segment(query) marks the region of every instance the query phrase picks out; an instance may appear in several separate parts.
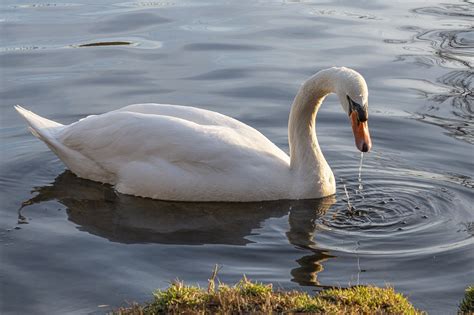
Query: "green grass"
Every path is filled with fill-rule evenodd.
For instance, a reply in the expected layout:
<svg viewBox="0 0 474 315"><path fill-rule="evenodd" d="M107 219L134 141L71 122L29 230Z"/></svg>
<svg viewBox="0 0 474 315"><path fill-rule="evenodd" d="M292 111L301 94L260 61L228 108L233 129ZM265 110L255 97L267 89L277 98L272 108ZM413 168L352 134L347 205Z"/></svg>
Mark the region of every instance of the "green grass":
<svg viewBox="0 0 474 315"><path fill-rule="evenodd" d="M216 286L212 278L209 282L209 287L205 289L199 287L187 285L179 281L173 282L166 290L158 290L153 293L153 300L145 305L134 305L116 310L114 314L140 315L144 314L185 313L201 314L228 313L314 313L337 314L420 314L402 294L396 292L391 287L381 288L370 286L357 286L346 289L330 289L313 296L303 292L295 291L274 291L271 284L265 284L250 281L244 278L232 287L221 283Z"/></svg>
<svg viewBox="0 0 474 315"><path fill-rule="evenodd" d="M474 286L469 286L465 291L465 295L459 307L459 312L462 314L474 314Z"/></svg>

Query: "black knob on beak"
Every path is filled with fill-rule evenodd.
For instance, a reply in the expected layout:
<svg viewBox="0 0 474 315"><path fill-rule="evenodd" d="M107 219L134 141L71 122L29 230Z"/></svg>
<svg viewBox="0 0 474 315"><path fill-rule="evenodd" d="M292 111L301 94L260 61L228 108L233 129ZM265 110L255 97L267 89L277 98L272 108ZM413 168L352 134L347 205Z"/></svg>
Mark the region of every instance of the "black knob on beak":
<svg viewBox="0 0 474 315"><path fill-rule="evenodd" d="M362 147L362 150L360 151L364 152L368 152L368 147L366 143L364 143Z"/></svg>

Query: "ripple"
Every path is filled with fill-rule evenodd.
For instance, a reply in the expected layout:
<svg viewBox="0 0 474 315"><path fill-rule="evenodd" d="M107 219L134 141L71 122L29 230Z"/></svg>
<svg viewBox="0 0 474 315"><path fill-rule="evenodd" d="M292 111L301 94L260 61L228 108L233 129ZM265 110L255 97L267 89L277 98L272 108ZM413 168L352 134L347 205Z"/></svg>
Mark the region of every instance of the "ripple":
<svg viewBox="0 0 474 315"><path fill-rule="evenodd" d="M74 3L30 3L32 4L12 5L11 8L29 9L32 8L56 8L69 7L82 6L82 4Z"/></svg>
<svg viewBox="0 0 474 315"><path fill-rule="evenodd" d="M238 26L229 26L225 25L217 26L219 25L199 24L193 24L191 25L183 25L179 27L182 29L188 31L209 32L229 32L241 30L244 27Z"/></svg>
<svg viewBox="0 0 474 315"><path fill-rule="evenodd" d="M419 14L427 15L438 16L463 17L470 18L474 16L471 5L467 3L463 4L442 4L438 7L427 7L417 8L412 11Z"/></svg>
<svg viewBox="0 0 474 315"><path fill-rule="evenodd" d="M171 23L173 20L158 15L150 12L125 12L119 15L118 14L111 18L109 18L100 23L96 23L92 24L90 29L93 33L108 34L113 34L125 32L128 33L135 31L154 28L162 24ZM124 23L125 20L128 23Z"/></svg>
<svg viewBox="0 0 474 315"><path fill-rule="evenodd" d="M465 67L472 68L474 61L474 30L472 23L462 24L455 23L455 27L450 19L447 23L438 23L446 28L426 29L413 26L405 26L400 29L417 33L410 42L413 43L428 41L433 50L431 56L437 59L436 64L442 67ZM468 17L470 21L474 15L469 4L440 4L440 7L427 7L417 8L411 11L421 15L428 15L440 17L446 16L460 18L464 18Z"/></svg>
<svg viewBox="0 0 474 315"><path fill-rule="evenodd" d="M474 55L474 28L470 29L454 30L436 30L426 31L416 36L417 40L429 41L432 47L436 51L436 55L445 60L461 63L463 65L467 67L472 68L474 60L473 53Z"/></svg>
<svg viewBox="0 0 474 315"><path fill-rule="evenodd" d="M0 52L13 52L28 51L41 50L51 48L57 48L55 47L49 46L51 47L46 46L30 45L26 45L22 46L4 47L2 47L0 48Z"/></svg>
<svg viewBox="0 0 474 315"><path fill-rule="evenodd" d="M386 43L391 44L404 44L409 42L407 40L393 39L386 39L382 40Z"/></svg>
<svg viewBox="0 0 474 315"><path fill-rule="evenodd" d="M474 119L474 72L466 70L464 71L453 71L444 75L437 80L440 85L448 91L440 94L429 95L430 99L438 103L450 102L453 108L453 114L458 117L464 118L469 120Z"/></svg>
<svg viewBox="0 0 474 315"><path fill-rule="evenodd" d="M111 38L97 39L90 41L86 41L82 43L69 44L63 45L28 45L18 46L4 47L0 47L0 52L26 52L40 50L55 50L59 49L82 48L104 48L118 46L130 48L147 49L156 49L162 47L162 42L158 41L139 38L133 37L135 38Z"/></svg>
<svg viewBox="0 0 474 315"><path fill-rule="evenodd" d="M445 117L441 117L433 115L425 114L415 114L414 117L416 119L423 122L441 127L447 130L447 134L455 138L469 143L474 145L474 124L461 120L453 119L449 119Z"/></svg>
<svg viewBox="0 0 474 315"><path fill-rule="evenodd" d="M382 18L375 15L370 14L362 13L347 11L343 11L331 9L322 9L320 10L314 10L310 12L310 14L315 15L324 16L345 17L358 19L367 20L383 20Z"/></svg>
<svg viewBox="0 0 474 315"><path fill-rule="evenodd" d="M449 131L449 134L456 138L474 144L474 72L467 70L456 70L439 77L435 83L423 80L416 80L419 87L414 89L429 101L429 105L419 112L414 115L415 119L443 127Z"/></svg>
<svg viewBox="0 0 474 315"><path fill-rule="evenodd" d="M139 1L137 2L127 2L116 4L118 6L128 7L137 8L152 8L169 7L176 6L178 2L166 1Z"/></svg>
<svg viewBox="0 0 474 315"><path fill-rule="evenodd" d="M424 41L430 43L430 50L422 49L412 46L405 46L404 50L424 52L426 54L414 55L407 54L399 56L399 60L405 60L409 59L417 61L422 60L421 66L431 67L434 65L444 68L473 68L474 64L474 42L472 38L474 35L474 29L461 29L459 30L419 30L410 43L415 43Z"/></svg>
<svg viewBox="0 0 474 315"><path fill-rule="evenodd" d="M425 253L438 253L473 244L474 239L465 227L470 223L464 219L469 216L468 210L462 213L462 209L469 209L469 203L472 198L472 179L450 175L445 175L422 171L395 168L375 169L371 168L363 172L363 189L359 189L357 179L341 183L348 187L349 198L340 198L327 214L318 220L318 228L324 232L317 234L316 241L322 248L349 253L376 255L409 255ZM357 178L352 174L355 170L343 169L338 178ZM346 196L339 186L339 196ZM458 211L446 211L449 209L457 209Z"/></svg>
<svg viewBox="0 0 474 315"><path fill-rule="evenodd" d="M395 62L401 62L399 61L407 62L411 63L416 66L421 67L428 69L437 66L441 66L442 61L439 60L439 59L432 56L416 55L411 55L406 54L398 56L395 60ZM408 50L412 50L410 47L409 49L405 49Z"/></svg>
<svg viewBox="0 0 474 315"><path fill-rule="evenodd" d="M233 79L244 78L250 76L251 70L243 68L229 68L227 69L223 69L208 71L208 72L184 78L184 79L189 80L214 80Z"/></svg>
<svg viewBox="0 0 474 315"><path fill-rule="evenodd" d="M289 88L285 87L273 86L257 85L255 86L242 87L238 87L227 89L221 90L215 93L231 98L240 97L250 98L252 99L279 100L289 102L293 96L293 91Z"/></svg>
<svg viewBox="0 0 474 315"><path fill-rule="evenodd" d="M407 61L425 68L433 68L448 69L434 82L421 83L421 88L415 88L427 101L428 105L414 114L414 118L420 121L439 126L447 130L447 134L459 140L474 144L474 74L472 70L474 66L474 29L471 24L467 27L458 25L455 29L424 29L417 27L406 27L402 29L416 33L404 49L409 50L415 48L420 54L405 54L398 57L397 61ZM414 8L413 12L426 15L458 17L473 17L473 13L468 10L468 4L451 5L442 3L439 7ZM420 49L419 45L424 42L429 44L429 49ZM449 28L450 23L445 24L439 24ZM427 81L423 78L416 81Z"/></svg>
<svg viewBox="0 0 474 315"><path fill-rule="evenodd" d="M133 8L150 9L157 8L172 7L195 6L209 5L209 3L205 3L201 1L197 3L190 1L139 1L135 2L127 2L116 4L114 5L119 6Z"/></svg>
<svg viewBox="0 0 474 315"><path fill-rule="evenodd" d="M126 1L128 2L115 3L105 7L101 10L96 10L88 12L86 15L90 16L94 16L101 15L99 16L107 15L117 17L115 16L120 16L122 21L124 20L124 16L130 14L135 14L132 12L142 11L146 11L151 12L156 11L161 9L174 8L201 7L212 5L210 3L202 1L142 1L132 2ZM118 20L117 26L121 28L123 26ZM140 18L136 20L140 24ZM127 20L127 26L129 21Z"/></svg>
<svg viewBox="0 0 474 315"><path fill-rule="evenodd" d="M193 44L188 44L183 47L184 50L195 51L206 51L213 50L232 51L236 51L249 50L254 51L269 50L274 49L269 46L259 45L239 44L217 43L195 43Z"/></svg>

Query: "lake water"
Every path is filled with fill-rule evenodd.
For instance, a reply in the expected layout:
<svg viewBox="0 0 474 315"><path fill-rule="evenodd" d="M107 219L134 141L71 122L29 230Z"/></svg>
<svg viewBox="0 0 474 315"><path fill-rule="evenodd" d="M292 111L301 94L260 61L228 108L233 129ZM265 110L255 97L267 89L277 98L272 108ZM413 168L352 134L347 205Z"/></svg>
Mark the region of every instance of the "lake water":
<svg viewBox="0 0 474 315"><path fill-rule="evenodd" d="M474 147L474 5L468 1L289 1L265 0L241 1L99 1L40 2L3 0L1 6L1 84L0 88L1 126L0 314L99 314L130 301L147 301L153 289L166 287L172 278L205 285L215 263L222 266L218 278L231 284L243 275L284 288L316 291L328 286L347 286L357 284L391 285L411 299L415 306L434 314L455 313L466 286L474 283ZM192 105L224 113L257 128L283 149L287 151L287 120L291 102L300 84L317 70L340 64L357 69L366 78L370 91L369 106L373 151L364 156L360 190L358 176L360 154L354 146L350 125L334 96L327 98L318 117L318 135L324 153L335 174L338 187L337 196L317 201L281 202L242 204L201 204L154 201L117 194L109 187L74 177L45 145L33 137L12 106L19 103L39 114L63 123L135 103L150 102ZM79 47L100 42L131 42L127 45ZM351 203L357 211L348 211L344 184Z"/></svg>

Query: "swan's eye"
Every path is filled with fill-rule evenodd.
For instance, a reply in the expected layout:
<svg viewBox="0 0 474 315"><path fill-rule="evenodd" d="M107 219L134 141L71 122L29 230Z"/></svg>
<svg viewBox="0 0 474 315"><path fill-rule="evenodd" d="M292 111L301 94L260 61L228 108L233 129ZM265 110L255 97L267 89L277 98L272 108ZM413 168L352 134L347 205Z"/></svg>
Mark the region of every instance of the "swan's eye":
<svg viewBox="0 0 474 315"><path fill-rule="evenodd" d="M348 96L347 95L347 99L349 104L349 111L348 115L350 116L352 112L356 111L357 113L358 119L360 122L364 122L368 120L368 115L367 106L363 106L355 102Z"/></svg>

